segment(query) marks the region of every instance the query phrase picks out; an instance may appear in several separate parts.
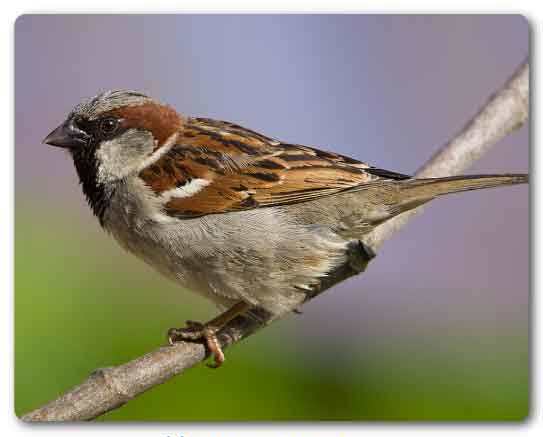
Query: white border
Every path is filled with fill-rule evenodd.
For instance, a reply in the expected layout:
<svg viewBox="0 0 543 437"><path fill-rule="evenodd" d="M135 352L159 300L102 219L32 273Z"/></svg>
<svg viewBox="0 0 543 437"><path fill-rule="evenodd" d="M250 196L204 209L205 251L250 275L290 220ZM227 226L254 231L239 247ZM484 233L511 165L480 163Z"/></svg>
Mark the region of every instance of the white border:
<svg viewBox="0 0 543 437"><path fill-rule="evenodd" d="M540 404L541 376L536 364L541 363L541 325L536 318L540 309L538 270L542 267L539 262L540 235L535 228L541 205L538 187L540 178L538 172L533 172L534 222L533 305L532 410L530 419L524 424L390 424L353 423L271 424L186 425L182 423L162 424L78 424L42 426L21 424L13 414L13 182L14 94L13 90L14 22L20 14L34 12L56 13L63 12L83 13L88 12L135 12L139 13L160 12L164 13L189 11L252 12L340 12L387 13L523 13L532 25L533 60L532 73L533 101L537 103L541 53L538 41L539 28L543 15L543 2L520 0L505 3L487 0L444 0L439 2L411 0L407 10L405 1L367 0L363 2L336 0L332 3L319 0L304 1L290 0L279 0L255 2L238 0L220 1L205 0L193 1L156 0L152 2L136 0L50 1L48 5L36 0L19 0L15 2L5 1L1 18L2 30L0 50L4 64L0 70L2 89L2 118L5 131L0 162L0 195L4 202L0 210L0 275L3 304L0 370L1 384L0 411L2 435L26 436L36 433L53 435L83 433L92 437L114 432L121 436L147 435L155 437L178 436L188 437L213 436L217 437L292 436L300 437L337 436L346 437L377 432L386 434L398 431L408 435L418 435L423 432L461 433L464 437L474 434L541 433L543 426ZM536 133L542 113L535 108L532 124L533 140L533 168L541 167L541 155L537 152Z"/></svg>

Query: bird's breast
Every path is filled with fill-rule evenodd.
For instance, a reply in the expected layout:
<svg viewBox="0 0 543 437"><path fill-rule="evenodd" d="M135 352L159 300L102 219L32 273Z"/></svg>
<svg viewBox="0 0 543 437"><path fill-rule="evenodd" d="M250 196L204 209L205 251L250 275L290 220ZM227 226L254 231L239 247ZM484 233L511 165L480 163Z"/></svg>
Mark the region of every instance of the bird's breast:
<svg viewBox="0 0 543 437"><path fill-rule="evenodd" d="M123 247L177 283L221 304L242 300L254 305L261 306L276 314L291 310L303 301L305 294L303 290L307 289L332 269L344 262L347 242L328 227L314 224L301 224L299 218L290 214L283 208L260 208L252 210L220 214L211 214L197 218L181 219L164 216L156 204L156 199L142 188L139 182L129 181L118 188L108 210L104 226Z"/></svg>

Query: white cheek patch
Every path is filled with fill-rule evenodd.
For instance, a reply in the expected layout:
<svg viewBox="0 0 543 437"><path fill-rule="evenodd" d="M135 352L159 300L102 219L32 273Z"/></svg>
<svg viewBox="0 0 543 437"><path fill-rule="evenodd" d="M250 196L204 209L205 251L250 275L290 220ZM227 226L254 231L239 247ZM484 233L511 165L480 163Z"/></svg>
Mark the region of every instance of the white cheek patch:
<svg viewBox="0 0 543 437"><path fill-rule="evenodd" d="M175 145L178 136L177 132L173 134L165 141L163 145L153 152L156 147L156 142L150 132L134 129L130 129L117 138L107 141L103 141L96 153L99 164L98 173L98 180L103 183L113 182L139 172L155 162L166 153Z"/></svg>
<svg viewBox="0 0 543 437"><path fill-rule="evenodd" d="M140 165L153 150L154 146L154 140L153 136L150 132L134 129L130 129L113 139L101 142L96 152L96 157L99 163L98 172L98 180L104 183L112 182L123 178L135 172Z"/></svg>
<svg viewBox="0 0 543 437"><path fill-rule="evenodd" d="M110 141L104 141L96 152L96 156L99 163L97 176L99 181L103 183L110 182L119 178L123 177L124 168L123 161L117 150L121 146L114 140Z"/></svg>
<svg viewBox="0 0 543 437"><path fill-rule="evenodd" d="M190 197L194 195L210 184L211 181L201 178L192 179L192 180L181 187L177 187L166 191L161 194L161 199L166 203L173 198L185 198Z"/></svg>

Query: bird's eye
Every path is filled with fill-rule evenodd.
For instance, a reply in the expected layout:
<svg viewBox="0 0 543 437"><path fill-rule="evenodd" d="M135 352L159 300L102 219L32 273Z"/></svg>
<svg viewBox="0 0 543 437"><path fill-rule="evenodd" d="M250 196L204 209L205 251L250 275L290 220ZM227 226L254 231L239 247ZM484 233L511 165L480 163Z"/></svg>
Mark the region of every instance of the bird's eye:
<svg viewBox="0 0 543 437"><path fill-rule="evenodd" d="M101 120L99 125L100 131L104 134L110 134L114 132L117 128L118 124L118 120L114 118L106 118Z"/></svg>

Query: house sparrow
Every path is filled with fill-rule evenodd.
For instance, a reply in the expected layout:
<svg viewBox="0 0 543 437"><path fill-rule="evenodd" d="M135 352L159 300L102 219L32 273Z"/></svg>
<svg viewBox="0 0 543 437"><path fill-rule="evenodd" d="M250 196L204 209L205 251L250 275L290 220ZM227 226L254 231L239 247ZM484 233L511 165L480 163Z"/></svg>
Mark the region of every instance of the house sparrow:
<svg viewBox="0 0 543 437"><path fill-rule="evenodd" d="M373 167L352 158L310 147L282 142L229 122L181 116L172 108L136 91L116 90L105 92L76 106L64 122L44 139L45 143L67 149L72 157L86 198L101 225L125 248L177 283L210 299L227 311L207 324L188 322L187 328L169 330L169 341L204 339L219 366L225 358L215 335L228 321L255 308L260 308L277 317L298 308L313 288L330 272L347 262L347 251L355 242L366 257L372 257L371 249L358 242L376 226L401 213L448 193L527 182L527 175L494 175L415 179L409 176Z"/></svg>

